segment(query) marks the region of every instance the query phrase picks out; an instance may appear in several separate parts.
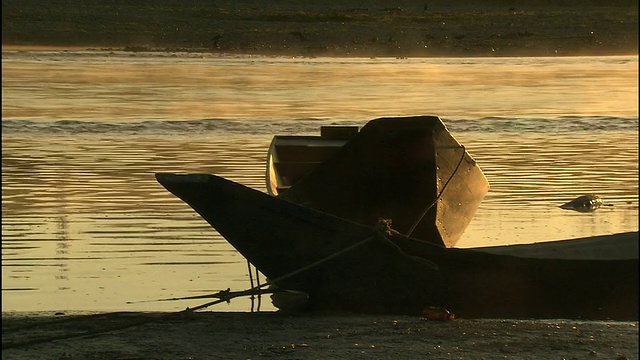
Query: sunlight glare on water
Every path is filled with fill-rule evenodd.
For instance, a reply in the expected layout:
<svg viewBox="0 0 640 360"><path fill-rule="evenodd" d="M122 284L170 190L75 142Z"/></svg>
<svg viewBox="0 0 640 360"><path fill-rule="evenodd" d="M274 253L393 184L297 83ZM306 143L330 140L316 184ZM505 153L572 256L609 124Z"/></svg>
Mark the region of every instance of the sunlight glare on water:
<svg viewBox="0 0 640 360"><path fill-rule="evenodd" d="M122 54L73 57L69 54L40 55L29 53L3 54L3 118L51 120L61 119L96 120L185 120L215 118L248 119L368 119L376 116L430 114L451 118L470 118L501 116L622 115L637 115L637 57L573 58L394 59L269 58L259 57L133 57Z"/></svg>

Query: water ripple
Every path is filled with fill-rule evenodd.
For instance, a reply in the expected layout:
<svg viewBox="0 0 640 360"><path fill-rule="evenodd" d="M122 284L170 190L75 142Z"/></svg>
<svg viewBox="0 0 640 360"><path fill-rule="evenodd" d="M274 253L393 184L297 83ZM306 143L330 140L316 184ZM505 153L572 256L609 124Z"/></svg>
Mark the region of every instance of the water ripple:
<svg viewBox="0 0 640 360"><path fill-rule="evenodd" d="M468 246L553 240L638 230L638 163L637 58L463 59L362 60L237 58L221 59L120 54L3 53L2 180L2 250L3 310L170 311L201 304L197 301L125 304L129 301L150 300L249 287L246 260L186 204L165 190L154 178L155 172L212 173L265 192L264 176L266 152L274 134L317 134L322 124L362 125L375 117L429 114L441 115L450 131L472 153L492 186L459 244ZM585 215L560 209L559 205L577 196L594 191L613 205ZM225 310L249 310L249 300L237 299Z"/></svg>
<svg viewBox="0 0 640 360"><path fill-rule="evenodd" d="M86 121L71 120L43 121L9 119L2 122L2 133L32 133L73 135L78 134L162 135L182 135L196 133L221 133L262 135L291 133L298 134L315 133L320 125L352 125L363 126L367 121L328 120L322 119L301 119L285 121L209 119L197 120L166 120L130 122ZM476 119L443 119L450 130L455 132L532 133L550 133L630 131L638 130L638 117L596 116L561 116L553 118L530 118L488 117Z"/></svg>

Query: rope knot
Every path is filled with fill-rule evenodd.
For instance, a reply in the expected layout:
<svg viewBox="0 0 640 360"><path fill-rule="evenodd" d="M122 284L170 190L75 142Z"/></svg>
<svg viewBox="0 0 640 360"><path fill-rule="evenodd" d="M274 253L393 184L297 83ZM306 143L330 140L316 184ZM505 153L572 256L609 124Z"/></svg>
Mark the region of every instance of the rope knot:
<svg viewBox="0 0 640 360"><path fill-rule="evenodd" d="M381 235L386 236L392 236L398 234L398 232L397 231L392 229L391 224L392 226L392 221L391 219L387 219L379 218L377 223L374 228L374 232Z"/></svg>
<svg viewBox="0 0 640 360"><path fill-rule="evenodd" d="M230 301L233 297L231 295L231 291L229 287L228 289L220 291L219 294L219 299L228 302L226 303L230 303Z"/></svg>
<svg viewBox="0 0 640 360"><path fill-rule="evenodd" d="M388 238L401 233L391 228L392 220L388 219L379 218L377 223L374 228L374 233L373 238L392 246L396 251L410 259L420 262L426 265L433 270L438 270L438 266L434 263L426 259L411 255L405 253L397 244L393 242L393 239Z"/></svg>

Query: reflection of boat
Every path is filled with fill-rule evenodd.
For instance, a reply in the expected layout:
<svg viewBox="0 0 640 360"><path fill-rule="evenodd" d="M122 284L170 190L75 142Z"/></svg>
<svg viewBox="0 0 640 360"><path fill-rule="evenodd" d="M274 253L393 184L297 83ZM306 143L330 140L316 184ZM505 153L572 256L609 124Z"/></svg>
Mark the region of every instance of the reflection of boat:
<svg viewBox="0 0 640 360"><path fill-rule="evenodd" d="M631 259L601 260L577 260L537 258L503 255L467 249L448 248L395 233L387 233L387 229L366 226L281 199L213 175L199 174L192 175L156 174L157 180L171 192L186 202L265 275L281 288L303 291L309 294L310 307L318 309L339 309L370 313L421 314L422 309L428 306L446 307L459 317L474 318L558 318L638 320L638 255ZM630 243L629 237L609 238L611 247ZM634 238L637 248L637 232Z"/></svg>
<svg viewBox="0 0 640 360"><path fill-rule="evenodd" d="M273 139L267 159L267 191L283 199L362 224L373 226L379 218L392 219L395 230L419 239L451 247L455 245L471 220L488 189L488 182L474 160L452 136L438 117L430 116L383 118L370 121L358 133L355 127L322 127L322 136L277 136Z"/></svg>

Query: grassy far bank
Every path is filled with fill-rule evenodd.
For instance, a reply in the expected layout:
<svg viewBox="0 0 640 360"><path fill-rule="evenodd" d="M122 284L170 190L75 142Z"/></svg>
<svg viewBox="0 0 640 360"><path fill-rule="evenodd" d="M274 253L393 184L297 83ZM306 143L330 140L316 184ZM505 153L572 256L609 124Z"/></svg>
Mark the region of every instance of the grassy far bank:
<svg viewBox="0 0 640 360"><path fill-rule="evenodd" d="M191 51L318 56L322 55L345 56L514 56L638 54L638 19L637 2L628 0L598 1L543 1L530 4L521 1L489 0L480 3L464 0L399 1L391 3L380 0L361 0L347 1L325 0L311 3L292 0L274 0L216 1L194 0L183 2L174 0L142 1L52 0L45 2L30 0L10 0L2 2L2 45L78 47L170 51Z"/></svg>

